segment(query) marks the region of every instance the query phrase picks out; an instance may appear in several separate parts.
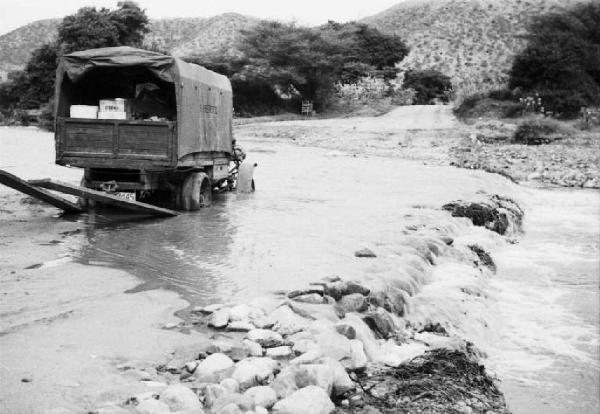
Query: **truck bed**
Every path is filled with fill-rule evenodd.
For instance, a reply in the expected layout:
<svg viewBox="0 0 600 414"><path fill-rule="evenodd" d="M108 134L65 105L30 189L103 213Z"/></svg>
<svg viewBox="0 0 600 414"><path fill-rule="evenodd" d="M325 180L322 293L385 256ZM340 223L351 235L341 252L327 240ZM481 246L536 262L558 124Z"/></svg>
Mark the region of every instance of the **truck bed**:
<svg viewBox="0 0 600 414"><path fill-rule="evenodd" d="M68 165L87 168L123 168L127 169L170 168L177 166L176 150L177 146L176 122L162 122L63 118L59 118L57 123L56 140L56 163L62 165Z"/></svg>

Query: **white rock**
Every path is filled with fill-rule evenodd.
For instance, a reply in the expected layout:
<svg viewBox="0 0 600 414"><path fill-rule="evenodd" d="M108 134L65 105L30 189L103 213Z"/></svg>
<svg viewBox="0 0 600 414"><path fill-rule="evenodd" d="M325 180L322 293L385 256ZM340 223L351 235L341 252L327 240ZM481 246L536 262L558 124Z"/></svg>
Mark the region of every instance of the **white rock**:
<svg viewBox="0 0 600 414"><path fill-rule="evenodd" d="M367 364L368 360L366 355L364 351L363 343L359 340L353 339L355 340L350 340L351 352L350 358L351 364L347 367L352 371L361 371L366 369Z"/></svg>
<svg viewBox="0 0 600 414"><path fill-rule="evenodd" d="M243 348L247 350L249 355L255 357L259 357L263 356L263 350L261 345L256 342L246 339L242 340Z"/></svg>
<svg viewBox="0 0 600 414"><path fill-rule="evenodd" d="M229 392L224 386L217 384L207 384L203 391L204 399L204 404L207 408L211 408L216 401L220 398L229 393Z"/></svg>
<svg viewBox="0 0 600 414"><path fill-rule="evenodd" d="M232 393L238 393L239 391L239 383L235 380L231 378L227 378L223 380L222 380L219 384L229 392Z"/></svg>
<svg viewBox="0 0 600 414"><path fill-rule="evenodd" d="M232 321L237 321L248 320L250 312L250 308L248 305L244 304L240 304L235 306L230 309L229 310L229 320Z"/></svg>
<svg viewBox="0 0 600 414"><path fill-rule="evenodd" d="M292 348L289 346L281 346L277 347L269 348L266 351L266 355L267 357L276 358L286 358L292 355Z"/></svg>
<svg viewBox="0 0 600 414"><path fill-rule="evenodd" d="M312 293L310 294L306 294L294 297L293 300L296 301L305 303L316 304L321 304L325 303L323 296L317 293Z"/></svg>
<svg viewBox="0 0 600 414"><path fill-rule="evenodd" d="M200 362L199 360L195 360L193 361L187 362L184 366L187 372L188 371L190 373L194 373L194 372L197 368Z"/></svg>
<svg viewBox="0 0 600 414"><path fill-rule="evenodd" d="M391 340L390 340L381 345L381 353L378 357L377 360L389 366L396 367L403 363L407 362L416 357L423 354L428 349L423 343L415 342L406 344L398 345Z"/></svg>
<svg viewBox="0 0 600 414"><path fill-rule="evenodd" d="M138 394L137 394L132 397L131 396L131 400L138 404L142 401L147 399L156 398L159 396L154 392L150 391L142 393Z"/></svg>
<svg viewBox="0 0 600 414"><path fill-rule="evenodd" d="M267 386L256 386L248 389L244 394L244 395L249 397L253 402L255 406L270 408L274 405L277 400L277 396L275 391L271 387Z"/></svg>
<svg viewBox="0 0 600 414"><path fill-rule="evenodd" d="M314 348L303 354L291 360L289 363L293 365L298 364L308 364L313 363L317 360L323 357L323 351L319 348Z"/></svg>
<svg viewBox="0 0 600 414"><path fill-rule="evenodd" d="M245 332L255 329L254 325L248 321L242 320L237 320L229 323L226 328L228 331Z"/></svg>
<svg viewBox="0 0 600 414"><path fill-rule="evenodd" d="M94 411L95 414L128 414L131 412L121 407L114 405L110 405L112 406L108 406L102 407Z"/></svg>
<svg viewBox="0 0 600 414"><path fill-rule="evenodd" d="M233 360L226 355L221 353L217 353L209 356L198 365L193 375L197 379L203 382L217 382L223 379L229 371L234 365Z"/></svg>
<svg viewBox="0 0 600 414"><path fill-rule="evenodd" d="M255 407L254 412L254 414L268 414L268 410L266 408L262 407Z"/></svg>
<svg viewBox="0 0 600 414"><path fill-rule="evenodd" d="M316 342L312 339L300 339L296 341L295 340L292 350L295 354L303 354L312 350L316 350L320 349Z"/></svg>
<svg viewBox="0 0 600 414"><path fill-rule="evenodd" d="M323 388L328 395L331 394L334 378L334 373L332 368L326 365L320 364L306 364L302 365L291 365L282 370L271 384L271 387L276 391L278 398L284 398L290 395L299 389L310 385L314 385Z"/></svg>
<svg viewBox="0 0 600 414"><path fill-rule="evenodd" d="M309 331L314 337L317 344L325 344L321 348L324 355L329 356L337 360L341 360L350 357L351 349L349 339L337 332L334 325L328 322L322 321L314 321L309 330Z"/></svg>
<svg viewBox="0 0 600 414"><path fill-rule="evenodd" d="M278 363L274 360L270 358L262 358L259 357L255 358L249 358L238 362L232 375L231 378L235 379L240 385L240 389L243 390L256 385L269 378L278 367Z"/></svg>
<svg viewBox="0 0 600 414"><path fill-rule="evenodd" d="M136 411L141 414L164 414L170 412L169 406L163 402L155 399L146 399L136 406Z"/></svg>
<svg viewBox="0 0 600 414"><path fill-rule="evenodd" d="M350 378L345 369L340 362L330 357L326 357L319 361L320 362L330 367L333 371L333 382L332 395L338 397L351 390L355 389L355 384Z"/></svg>
<svg viewBox="0 0 600 414"><path fill-rule="evenodd" d="M214 401L211 410L213 412L221 412L222 409L232 404L238 407L240 410L245 411L251 410L255 407L252 399L247 396L237 393L227 393Z"/></svg>
<svg viewBox="0 0 600 414"><path fill-rule="evenodd" d="M220 309L211 314L209 319L208 326L219 329L219 328L223 328L228 325L229 319L229 311L226 309Z"/></svg>
<svg viewBox="0 0 600 414"><path fill-rule="evenodd" d="M338 303L345 312L361 312L367 310L368 306L365 296L359 293L354 293L342 297Z"/></svg>
<svg viewBox="0 0 600 414"><path fill-rule="evenodd" d="M362 319L358 314L348 313L342 321L352 326L356 332L356 339L362 342L364 351L369 360L376 360L380 355L380 349L379 344L375 338L373 333L366 323Z"/></svg>
<svg viewBox="0 0 600 414"><path fill-rule="evenodd" d="M273 330L274 330L283 335L290 335L303 330L306 329L311 321L297 314L289 306L285 305L274 310L267 318L273 325Z"/></svg>
<svg viewBox="0 0 600 414"><path fill-rule="evenodd" d="M248 332L247 337L250 340L259 343L263 347L272 347L281 345L283 342L282 336L278 333L271 330L261 329L255 329Z"/></svg>
<svg viewBox="0 0 600 414"><path fill-rule="evenodd" d="M160 400L168 405L171 411L190 410L196 410L202 408L202 406L196 394L189 388L181 384L174 384L169 386L160 393Z"/></svg>
<svg viewBox="0 0 600 414"><path fill-rule="evenodd" d="M326 393L322 388L315 386L307 386L295 392L288 397L277 402L273 407L273 414L329 414L333 411L335 407Z"/></svg>

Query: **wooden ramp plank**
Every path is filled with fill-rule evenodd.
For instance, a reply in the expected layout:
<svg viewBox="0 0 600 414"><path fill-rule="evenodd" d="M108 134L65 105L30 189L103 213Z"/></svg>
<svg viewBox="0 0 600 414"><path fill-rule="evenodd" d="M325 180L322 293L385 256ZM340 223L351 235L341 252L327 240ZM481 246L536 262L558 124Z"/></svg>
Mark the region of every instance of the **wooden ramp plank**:
<svg viewBox="0 0 600 414"><path fill-rule="evenodd" d="M172 210L158 207L148 204L140 202L126 200L115 195L111 195L107 193L73 185L59 181L50 179L44 179L40 180L30 180L29 183L33 185L66 193L81 197L87 198L107 204L138 212L152 215L163 216L178 216L177 212Z"/></svg>
<svg viewBox="0 0 600 414"><path fill-rule="evenodd" d="M44 189L37 187L18 177L3 170L0 170L0 183L52 205L69 213L81 213L85 211L76 204L69 201Z"/></svg>

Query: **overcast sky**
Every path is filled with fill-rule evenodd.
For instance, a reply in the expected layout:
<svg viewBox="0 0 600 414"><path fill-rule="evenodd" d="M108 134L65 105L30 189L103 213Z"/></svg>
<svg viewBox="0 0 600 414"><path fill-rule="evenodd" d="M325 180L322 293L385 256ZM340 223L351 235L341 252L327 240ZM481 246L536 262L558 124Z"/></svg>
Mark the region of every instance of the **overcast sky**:
<svg viewBox="0 0 600 414"><path fill-rule="evenodd" d="M273 18L281 20L295 20L299 23L314 25L326 22L328 20L343 21L354 20L377 13L403 0L240 0L140 0L136 2L146 10L147 15L151 18L174 17L208 17L227 12L235 12L262 18ZM3 34L28 23L45 18L61 17L76 12L80 7L89 6L115 8L118 0L0 0L0 34Z"/></svg>

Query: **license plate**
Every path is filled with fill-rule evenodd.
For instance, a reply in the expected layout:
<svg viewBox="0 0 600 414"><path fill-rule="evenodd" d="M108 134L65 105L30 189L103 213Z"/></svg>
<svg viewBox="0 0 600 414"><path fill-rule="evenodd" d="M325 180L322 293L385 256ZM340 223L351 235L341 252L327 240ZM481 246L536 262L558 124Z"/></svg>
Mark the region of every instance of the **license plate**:
<svg viewBox="0 0 600 414"><path fill-rule="evenodd" d="M124 199L130 201L136 201L136 194L132 192L116 192L115 194L116 196Z"/></svg>

